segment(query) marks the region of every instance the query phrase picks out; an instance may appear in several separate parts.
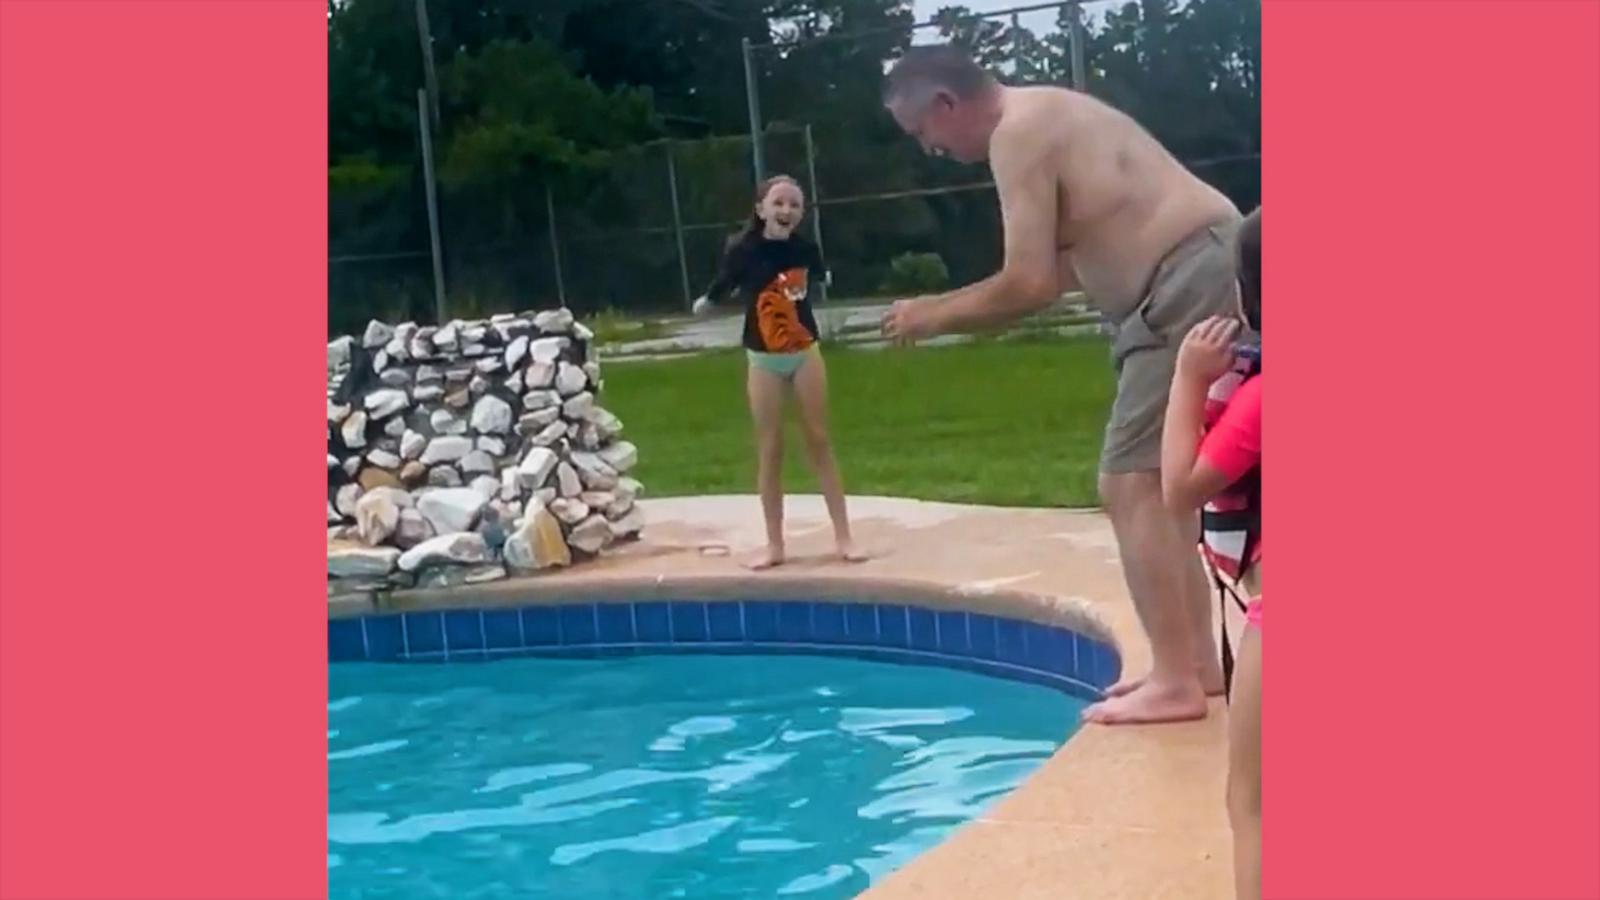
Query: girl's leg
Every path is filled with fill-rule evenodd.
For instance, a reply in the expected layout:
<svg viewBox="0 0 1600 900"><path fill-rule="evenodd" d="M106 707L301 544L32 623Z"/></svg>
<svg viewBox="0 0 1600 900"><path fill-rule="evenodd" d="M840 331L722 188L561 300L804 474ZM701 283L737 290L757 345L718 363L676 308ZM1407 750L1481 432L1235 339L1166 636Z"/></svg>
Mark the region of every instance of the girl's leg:
<svg viewBox="0 0 1600 900"><path fill-rule="evenodd" d="M848 561L860 561L867 558L855 548L849 525L845 497L828 430L826 366L820 353L813 351L811 357L804 362L795 374L794 383L808 458L816 474L833 525L839 556Z"/></svg>
<svg viewBox="0 0 1600 900"><path fill-rule="evenodd" d="M1261 900L1261 643L1259 627L1247 627L1241 642L1233 680L1229 710L1230 754L1227 793L1228 810L1233 833L1236 894L1238 900Z"/></svg>
<svg viewBox="0 0 1600 900"><path fill-rule="evenodd" d="M748 367L747 387L750 409L754 425L757 450L758 487L765 521L767 548L747 563L752 569L762 569L780 565L784 560L782 467L783 451L783 411L785 384L781 377L755 364Z"/></svg>

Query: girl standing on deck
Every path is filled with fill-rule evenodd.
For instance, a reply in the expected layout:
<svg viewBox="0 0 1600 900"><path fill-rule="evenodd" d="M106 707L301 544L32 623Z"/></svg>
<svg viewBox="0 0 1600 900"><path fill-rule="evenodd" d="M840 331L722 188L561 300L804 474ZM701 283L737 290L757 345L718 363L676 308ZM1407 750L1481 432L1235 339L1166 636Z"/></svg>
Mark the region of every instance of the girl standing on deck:
<svg viewBox="0 0 1600 900"><path fill-rule="evenodd" d="M1169 506L1176 511L1201 511L1204 554L1221 588L1225 583L1248 599L1245 611L1246 624L1231 682L1227 803L1233 834L1237 900L1258 900L1261 896L1261 487L1261 379L1258 352L1232 346L1242 324L1261 334L1261 217L1259 208L1244 219L1236 236L1240 318L1212 318L1194 327L1181 346L1165 419L1162 447L1162 489Z"/></svg>
<svg viewBox="0 0 1600 900"><path fill-rule="evenodd" d="M745 302L743 343L748 355L747 391L758 447L758 485L765 520L767 548L747 563L759 570L784 562L782 465L784 400L791 389L798 403L807 456L821 488L832 523L838 553L846 562L863 560L852 539L841 481L828 434L826 368L818 347L818 329L811 309L810 294L816 280L826 277L818 247L795 232L804 214L805 197L795 179L779 174L758 184L753 214L743 230L729 239L717 276L704 296L695 301L694 313L702 316L736 288Z"/></svg>

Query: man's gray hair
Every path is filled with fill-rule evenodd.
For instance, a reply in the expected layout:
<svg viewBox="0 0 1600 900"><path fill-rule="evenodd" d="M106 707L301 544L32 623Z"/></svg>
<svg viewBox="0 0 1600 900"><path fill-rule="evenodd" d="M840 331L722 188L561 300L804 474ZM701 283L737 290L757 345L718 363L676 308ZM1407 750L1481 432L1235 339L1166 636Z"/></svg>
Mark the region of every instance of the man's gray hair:
<svg viewBox="0 0 1600 900"><path fill-rule="evenodd" d="M909 96L942 90L962 99L968 99L984 91L995 80L965 50L947 44L913 46L892 66L885 79L883 99L886 104L902 100Z"/></svg>

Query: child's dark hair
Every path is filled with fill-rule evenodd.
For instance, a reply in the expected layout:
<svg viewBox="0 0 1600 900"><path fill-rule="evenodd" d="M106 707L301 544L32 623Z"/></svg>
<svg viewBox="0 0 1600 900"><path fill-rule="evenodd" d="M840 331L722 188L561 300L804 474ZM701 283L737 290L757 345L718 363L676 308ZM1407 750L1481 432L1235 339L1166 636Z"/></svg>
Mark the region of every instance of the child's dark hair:
<svg viewBox="0 0 1600 900"><path fill-rule="evenodd" d="M752 209L751 216L742 229L728 238L725 249L730 249L761 233L764 228L764 222L757 211ZM759 207L773 187L780 183L788 183L800 189L798 181L788 174L776 174L758 183L755 193L754 205Z"/></svg>
<svg viewBox="0 0 1600 900"><path fill-rule="evenodd" d="M1261 209L1258 207L1242 221L1236 237L1237 274L1241 295L1241 304L1246 321L1253 331L1260 333L1261 329Z"/></svg>

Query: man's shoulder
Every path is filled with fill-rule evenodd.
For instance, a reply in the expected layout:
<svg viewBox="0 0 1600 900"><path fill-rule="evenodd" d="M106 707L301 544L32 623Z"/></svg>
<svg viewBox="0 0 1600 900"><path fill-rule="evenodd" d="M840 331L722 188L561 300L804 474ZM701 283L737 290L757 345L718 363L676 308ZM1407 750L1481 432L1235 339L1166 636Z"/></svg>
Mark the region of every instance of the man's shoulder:
<svg viewBox="0 0 1600 900"><path fill-rule="evenodd" d="M991 152L997 151L1003 155L1032 155L1041 151L1057 151L1065 148L1072 132L1071 123L1082 115L1081 106L1084 97L1064 88L1045 86L1012 87L1004 111L994 131Z"/></svg>

